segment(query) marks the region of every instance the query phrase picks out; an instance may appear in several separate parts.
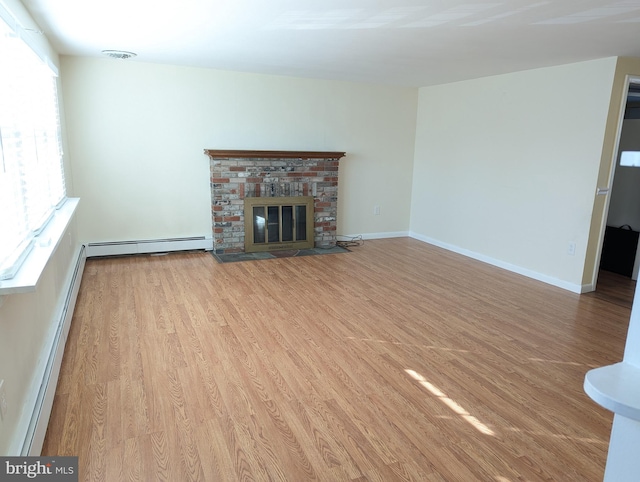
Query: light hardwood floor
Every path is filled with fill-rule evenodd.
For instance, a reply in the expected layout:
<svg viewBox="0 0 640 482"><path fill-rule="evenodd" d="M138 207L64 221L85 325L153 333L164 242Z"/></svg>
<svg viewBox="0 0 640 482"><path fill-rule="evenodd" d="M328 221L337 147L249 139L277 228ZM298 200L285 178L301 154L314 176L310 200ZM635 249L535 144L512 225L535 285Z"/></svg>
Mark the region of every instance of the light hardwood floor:
<svg viewBox="0 0 640 482"><path fill-rule="evenodd" d="M194 253L88 260L66 350L43 455L79 455L81 480L100 481L349 480L496 481L602 481L613 415L592 402L581 389L586 370L622 359L630 308L592 296L579 296L408 238L369 241L349 253L218 265L209 253Z"/></svg>
<svg viewBox="0 0 640 482"><path fill-rule="evenodd" d="M633 302L633 297L635 292L636 282L630 278L619 274L603 270L599 270L596 291L587 294L587 296L593 296L631 309Z"/></svg>

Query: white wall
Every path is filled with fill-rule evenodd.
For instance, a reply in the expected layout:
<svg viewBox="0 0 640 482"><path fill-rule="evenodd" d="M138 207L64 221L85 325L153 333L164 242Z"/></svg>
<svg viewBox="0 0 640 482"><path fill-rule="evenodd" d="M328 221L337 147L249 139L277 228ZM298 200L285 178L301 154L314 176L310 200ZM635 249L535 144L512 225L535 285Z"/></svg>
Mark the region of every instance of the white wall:
<svg viewBox="0 0 640 482"><path fill-rule="evenodd" d="M609 58L600 60L521 72L420 89L419 98L412 197L411 230L415 236L524 273L578 292L580 286L616 60ZM567 255L569 242L576 242L575 256Z"/></svg>
<svg viewBox="0 0 640 482"><path fill-rule="evenodd" d="M634 151L640 151L640 120L632 119L625 119L621 131L619 153L617 157L607 221L607 225L617 227L628 224L636 231L640 231L640 167L624 167L619 165L620 153L627 150Z"/></svg>
<svg viewBox="0 0 640 482"><path fill-rule="evenodd" d="M82 241L95 242L211 235L209 165L203 149L230 149L327 150L348 152L341 164L338 221L338 234L354 234L408 231L417 89L260 75L102 59L63 57L61 66L69 149L73 173L74 195L83 198L79 210L79 233ZM381 216L373 216L373 205L381 205Z"/></svg>
<svg viewBox="0 0 640 482"><path fill-rule="evenodd" d="M35 292L8 295L0 297L0 379L4 380L4 385L7 401L7 416L0 423L0 455L18 455L25 435L25 423L29 421L34 400L41 381L42 362L49 354L46 349L59 314L67 293L67 285L76 261L74 257L78 248L75 222L72 222L58 248L48 263ZM34 28L35 24L18 0L1 0L8 10L14 14L25 27ZM43 36L35 36L33 40L40 52L45 52L54 64L58 64L58 58ZM70 172L66 171L67 177L71 177Z"/></svg>

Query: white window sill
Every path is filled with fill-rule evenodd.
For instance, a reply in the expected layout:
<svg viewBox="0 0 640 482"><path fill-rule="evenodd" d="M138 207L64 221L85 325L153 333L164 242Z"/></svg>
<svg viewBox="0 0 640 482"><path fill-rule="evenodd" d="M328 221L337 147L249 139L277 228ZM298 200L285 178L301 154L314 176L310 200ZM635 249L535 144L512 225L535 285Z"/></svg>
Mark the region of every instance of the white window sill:
<svg viewBox="0 0 640 482"><path fill-rule="evenodd" d="M69 198L56 212L45 228L35 239L35 244L15 276L11 279L0 281L0 295L32 292L36 290L38 282L49 260L60 243L78 205L79 198Z"/></svg>

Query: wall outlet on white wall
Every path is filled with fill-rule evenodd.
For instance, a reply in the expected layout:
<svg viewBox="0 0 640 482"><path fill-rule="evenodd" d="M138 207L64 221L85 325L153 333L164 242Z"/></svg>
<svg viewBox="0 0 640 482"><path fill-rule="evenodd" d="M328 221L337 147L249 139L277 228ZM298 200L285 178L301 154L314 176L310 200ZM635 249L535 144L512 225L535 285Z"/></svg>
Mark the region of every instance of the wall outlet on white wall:
<svg viewBox="0 0 640 482"><path fill-rule="evenodd" d="M373 214L376 215L380 215L380 207L379 205L375 205L373 209Z"/></svg>
<svg viewBox="0 0 640 482"><path fill-rule="evenodd" d="M574 242L569 242L567 252L567 254L573 256L575 255L576 247L576 243Z"/></svg>

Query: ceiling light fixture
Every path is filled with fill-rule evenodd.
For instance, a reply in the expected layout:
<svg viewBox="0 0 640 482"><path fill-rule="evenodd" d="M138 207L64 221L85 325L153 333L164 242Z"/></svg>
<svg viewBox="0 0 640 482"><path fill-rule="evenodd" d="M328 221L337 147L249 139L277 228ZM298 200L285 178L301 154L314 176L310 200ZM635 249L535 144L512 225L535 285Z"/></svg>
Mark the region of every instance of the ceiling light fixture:
<svg viewBox="0 0 640 482"><path fill-rule="evenodd" d="M132 52L116 50L102 50L102 54L109 57L117 59L127 59L132 58L137 56L137 54Z"/></svg>

